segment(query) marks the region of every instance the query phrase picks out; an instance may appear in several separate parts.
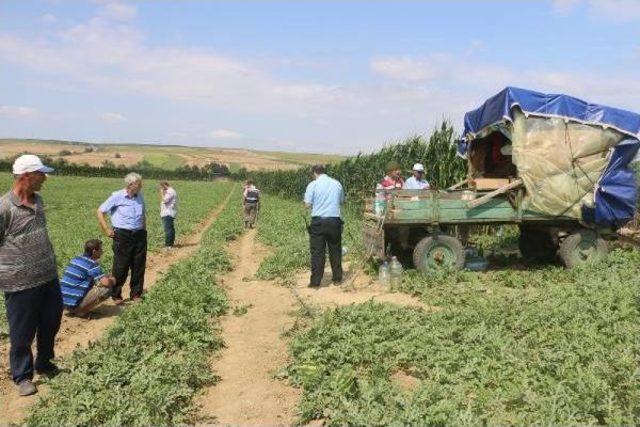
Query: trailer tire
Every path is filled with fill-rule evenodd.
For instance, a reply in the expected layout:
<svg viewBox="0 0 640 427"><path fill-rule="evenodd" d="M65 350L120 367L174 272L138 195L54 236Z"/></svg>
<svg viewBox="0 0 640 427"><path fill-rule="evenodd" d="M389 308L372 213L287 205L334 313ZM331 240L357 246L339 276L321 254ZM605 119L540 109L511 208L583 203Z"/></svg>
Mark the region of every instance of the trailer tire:
<svg viewBox="0 0 640 427"><path fill-rule="evenodd" d="M464 268L465 258L465 253L464 248L460 241L455 237L446 235L433 235L422 238L414 248L413 257L414 264L417 269L423 272L432 272L442 268L451 268L457 270Z"/></svg>
<svg viewBox="0 0 640 427"><path fill-rule="evenodd" d="M557 253L558 247L557 239L553 237L548 229L528 227L520 226L519 248L521 255L527 262L536 263L550 263L554 261Z"/></svg>
<svg viewBox="0 0 640 427"><path fill-rule="evenodd" d="M595 231L588 229L580 229L567 236L561 244L559 251L559 255L566 268L573 268L585 264L598 262L606 258L608 251L608 246L605 240L600 237Z"/></svg>

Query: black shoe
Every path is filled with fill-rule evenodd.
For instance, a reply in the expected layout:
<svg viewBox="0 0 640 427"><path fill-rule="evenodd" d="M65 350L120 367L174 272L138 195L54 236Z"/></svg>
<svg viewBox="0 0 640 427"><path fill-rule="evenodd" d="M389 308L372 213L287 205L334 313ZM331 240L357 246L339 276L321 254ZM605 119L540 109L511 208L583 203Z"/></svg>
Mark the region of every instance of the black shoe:
<svg viewBox="0 0 640 427"><path fill-rule="evenodd" d="M35 370L38 375L45 376L50 378L54 377L60 373L60 369L54 364L50 362L47 363L42 365L43 366L38 366Z"/></svg>
<svg viewBox="0 0 640 427"><path fill-rule="evenodd" d="M308 288L317 289L321 288L320 287L320 284L316 285L312 284L310 284L309 283Z"/></svg>
<svg viewBox="0 0 640 427"><path fill-rule="evenodd" d="M341 279L337 280L333 279L335 280L332 280L333 285L338 286L340 286L343 282L343 280Z"/></svg>

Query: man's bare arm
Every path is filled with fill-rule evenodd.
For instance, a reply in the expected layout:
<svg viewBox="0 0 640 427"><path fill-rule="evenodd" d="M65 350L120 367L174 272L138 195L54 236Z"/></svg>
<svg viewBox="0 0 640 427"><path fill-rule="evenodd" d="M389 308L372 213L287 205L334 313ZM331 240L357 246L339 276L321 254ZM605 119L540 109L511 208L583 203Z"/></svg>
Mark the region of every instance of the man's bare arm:
<svg viewBox="0 0 640 427"><path fill-rule="evenodd" d="M114 231L107 223L104 213L98 209L96 212L97 218L100 226L103 232L107 237L112 238L114 237Z"/></svg>

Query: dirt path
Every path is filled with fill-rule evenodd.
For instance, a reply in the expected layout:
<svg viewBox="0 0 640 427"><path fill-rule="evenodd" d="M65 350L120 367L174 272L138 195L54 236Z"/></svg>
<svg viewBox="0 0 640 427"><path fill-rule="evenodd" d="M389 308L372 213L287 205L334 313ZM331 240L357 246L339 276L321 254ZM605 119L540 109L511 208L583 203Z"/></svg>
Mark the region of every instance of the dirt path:
<svg viewBox="0 0 640 427"><path fill-rule="evenodd" d="M222 336L226 347L218 358L212 361L212 369L220 378L219 382L205 391L198 401L201 408L201 417L206 421L221 425L293 425L296 421L296 408L301 391L290 386L284 381L274 379L273 374L288 364L287 342L283 334L293 327L301 304L317 306L324 308L365 302L371 299L406 306L416 306L426 309L432 309L416 299L404 294L392 293L377 285L355 267L351 273L347 265L345 285L341 286L330 286L327 282L331 276L328 271L321 289L308 289L308 273L301 273L296 276L296 285L289 288L271 281L255 280L254 275L268 251L255 242L255 230L250 230L229 247L232 254L236 254L235 270L220 279L230 299L230 312L221 320Z"/></svg>
<svg viewBox="0 0 640 427"><path fill-rule="evenodd" d="M74 349L85 346L101 337L106 328L110 326L131 302L118 307L109 300L92 313L91 320L63 316L61 328L57 336L55 348L57 358L63 358L72 353ZM198 250L203 234L216 219L228 202L232 192L226 198L207 218L194 228L198 231L179 239L176 246L169 250L162 249L148 255L145 273L145 289L151 288L170 266L192 255ZM0 345L0 425L20 422L26 414L26 410L37 398L38 394L26 398L18 396L10 377L8 365L8 340ZM40 380L36 377L36 384L40 385ZM41 393L46 391L45 387L41 387ZM129 287L125 285L125 294Z"/></svg>
<svg viewBox="0 0 640 427"><path fill-rule="evenodd" d="M299 305L289 289L269 281L254 281L253 277L265 255L265 251L255 244L255 230L249 230L229 250L237 255L236 268L221 280L229 297L231 310L221 321L225 348L220 357L212 361L212 368L221 379L219 383L205 391L199 402L202 407L201 416L223 425L292 425L295 420L295 410L300 391L272 377L274 372L287 364L287 346L282 334L293 326L295 320L293 312ZM240 314L246 309L246 314Z"/></svg>
<svg viewBox="0 0 640 427"><path fill-rule="evenodd" d="M331 271L327 266L320 288L314 289L307 286L309 282L309 272L302 272L296 275L295 285L292 289L302 303L326 308L363 303L371 300L403 306L418 307L428 311L434 311L439 309L438 307L428 306L415 297L399 292L391 292L386 288L378 284L378 282L367 275L357 267L347 262L344 266L344 275L345 279L340 286L336 286L331 283Z"/></svg>

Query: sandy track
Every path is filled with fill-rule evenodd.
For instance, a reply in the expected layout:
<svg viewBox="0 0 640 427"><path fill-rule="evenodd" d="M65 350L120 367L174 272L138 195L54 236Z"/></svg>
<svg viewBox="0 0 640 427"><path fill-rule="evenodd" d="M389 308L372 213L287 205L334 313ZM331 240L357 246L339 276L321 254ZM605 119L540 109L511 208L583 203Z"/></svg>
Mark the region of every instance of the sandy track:
<svg viewBox="0 0 640 427"><path fill-rule="evenodd" d="M55 349L57 358L63 358L71 353L74 349L83 347L100 338L104 332L119 316L129 303L122 306L116 306L109 300L92 313L90 320L63 316L61 328L57 336ZM160 276L166 272L170 266L192 255L198 250L204 232L210 227L227 204L233 191L231 191L225 200L213 210L211 214L196 227L197 232L178 240L176 247L169 250L162 250L148 254L145 276L145 288L149 289L156 283ZM26 416L26 409L37 400L38 394L28 397L21 397L15 392L15 388L10 378L8 364L8 340L0 345L0 425L12 423L19 423ZM46 392L46 387L40 387L40 393ZM36 384L40 386L40 381L36 376ZM129 287L125 286L125 294Z"/></svg>
<svg viewBox="0 0 640 427"><path fill-rule="evenodd" d="M229 297L231 309L221 322L225 347L220 356L212 362L212 368L221 379L219 383L207 389L199 401L202 408L201 416L221 425L292 425L295 420L295 410L300 391L272 377L274 372L287 364L287 346L282 334L294 325L293 311L298 307L297 301L288 289L268 281L260 281L252 279L266 253L255 244L255 230L250 230L230 247L230 252L237 254L235 270L223 277L221 281ZM237 315L232 312L234 307L247 309L246 314Z"/></svg>
<svg viewBox="0 0 640 427"><path fill-rule="evenodd" d="M302 305L328 308L373 300L405 306L419 307L427 310L432 309L411 296L398 293L390 293L384 288L378 286L358 269L347 266L346 279L343 286L329 286L330 271L326 271L324 285L319 289L308 289L308 272L296 275L295 285L289 288L275 282L255 280L254 275L269 251L255 243L255 230L250 230L228 248L236 257L234 270L220 279L230 300L230 311L221 321L222 332L225 348L212 362L212 369L220 378L219 382L205 391L198 401L201 408L200 416L207 422L224 425L260 426L293 425L297 420L297 404L302 390L289 386L286 381L274 379L273 374L285 367L289 361L287 350L287 338L283 335L295 325L298 308Z"/></svg>

